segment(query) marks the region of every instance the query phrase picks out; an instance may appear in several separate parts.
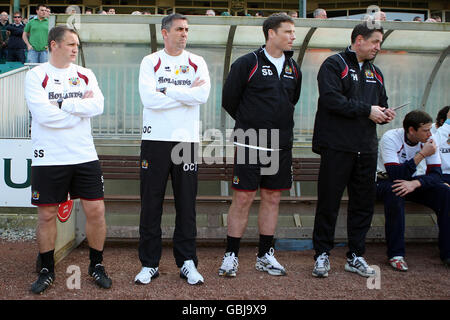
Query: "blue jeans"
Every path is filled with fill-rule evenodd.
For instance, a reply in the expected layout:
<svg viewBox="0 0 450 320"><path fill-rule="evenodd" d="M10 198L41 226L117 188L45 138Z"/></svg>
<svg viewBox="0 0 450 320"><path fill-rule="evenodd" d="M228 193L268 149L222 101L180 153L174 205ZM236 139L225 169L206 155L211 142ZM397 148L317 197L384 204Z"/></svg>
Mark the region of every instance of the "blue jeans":
<svg viewBox="0 0 450 320"><path fill-rule="evenodd" d="M33 49L32 49L28 51L27 63L43 63L48 61L48 52L47 50L41 51L36 51Z"/></svg>

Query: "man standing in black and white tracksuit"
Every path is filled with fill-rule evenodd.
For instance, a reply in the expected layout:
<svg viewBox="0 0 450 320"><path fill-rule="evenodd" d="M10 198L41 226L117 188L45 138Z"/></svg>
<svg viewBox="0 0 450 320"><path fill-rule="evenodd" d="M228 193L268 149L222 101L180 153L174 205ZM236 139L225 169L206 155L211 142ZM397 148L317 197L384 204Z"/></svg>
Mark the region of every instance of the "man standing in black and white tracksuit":
<svg viewBox="0 0 450 320"><path fill-rule="evenodd" d="M162 250L161 227L162 206L168 178L170 173L175 200L176 216L173 251L177 266L181 268L180 277L187 279L188 284L201 284L204 280L196 269L198 262L196 254L196 218L195 203L197 191L197 164L195 160L199 142L199 126L200 104L206 103L210 89L210 80L207 66L203 58L185 50L188 32L188 21L182 14L172 14L163 18L161 27L165 48L147 56L141 62L139 81L139 91L144 108L143 113L143 129L141 149L141 200L139 257L143 268L135 278L137 284L146 284L159 275L158 268Z"/></svg>
<svg viewBox="0 0 450 320"><path fill-rule="evenodd" d="M258 216L259 244L255 267L258 271L268 272L271 276L286 276L286 269L276 260L272 245L275 234L282 190L290 190L292 182L292 156L294 117L294 111L300 95L302 78L300 70L293 58L292 46L296 38L294 22L292 18L284 14L272 14L264 22L262 27L266 42L264 46L237 59L233 64L223 88L222 106L236 122L234 129L235 158L233 170L233 199L227 215L227 245L219 272L220 276L235 277L238 269L238 257L241 239L247 227L249 211L259 188L261 199Z"/></svg>
<svg viewBox="0 0 450 320"><path fill-rule="evenodd" d="M316 262L312 274L316 277L327 277L330 266L328 257L334 245L334 234L341 198L346 187L349 195L347 226L349 248L345 270L367 277L373 276L376 272L366 262L364 257L366 234L370 227L375 199L375 179L377 160L377 141L376 124L389 123L395 116L395 111L388 109L387 98L384 81L381 71L371 62L379 51L383 37L383 28L370 28L364 22L352 29L351 44L346 51L331 56L325 60L320 69L318 75L319 100L315 121L313 139L313 151L321 155L321 160L318 183L318 196L313 235Z"/></svg>

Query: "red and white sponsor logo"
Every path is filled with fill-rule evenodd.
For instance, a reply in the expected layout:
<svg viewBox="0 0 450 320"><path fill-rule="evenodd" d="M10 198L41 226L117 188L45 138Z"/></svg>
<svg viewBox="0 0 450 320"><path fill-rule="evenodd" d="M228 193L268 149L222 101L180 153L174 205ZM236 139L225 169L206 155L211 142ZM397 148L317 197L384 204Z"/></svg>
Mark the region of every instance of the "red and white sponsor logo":
<svg viewBox="0 0 450 320"><path fill-rule="evenodd" d="M60 204L58 209L58 213L57 215L60 222L66 222L70 217L72 211L73 205L73 200L69 200L65 202Z"/></svg>

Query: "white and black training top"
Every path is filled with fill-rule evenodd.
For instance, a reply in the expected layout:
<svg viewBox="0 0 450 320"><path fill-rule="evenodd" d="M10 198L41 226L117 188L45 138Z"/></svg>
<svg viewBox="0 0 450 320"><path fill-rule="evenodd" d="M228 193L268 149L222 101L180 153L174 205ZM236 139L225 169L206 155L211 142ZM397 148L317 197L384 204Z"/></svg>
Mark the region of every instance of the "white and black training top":
<svg viewBox="0 0 450 320"><path fill-rule="evenodd" d="M392 129L386 132L381 139L379 145L378 163L377 172L387 172L386 167L389 166L397 166L403 164L407 161L413 159L418 152L422 149L423 143L420 142L413 146L408 145L405 140L405 133L403 128L396 129ZM433 167L441 167L441 160L438 152L436 152L424 159L428 170ZM418 170L411 176L416 176L421 174L425 174L425 172L421 172Z"/></svg>
<svg viewBox="0 0 450 320"><path fill-rule="evenodd" d="M57 68L47 62L33 68L27 73L25 83L25 95L28 107L32 115L32 125L31 132L33 151L32 166L57 165L67 165L83 163L98 159L91 132L90 118L103 113L104 105L104 97L100 90L94 73L90 70L74 64L64 69ZM82 99L83 95L88 90L93 91L93 98ZM51 103L62 99L61 108Z"/></svg>
<svg viewBox="0 0 450 320"><path fill-rule="evenodd" d="M170 56L163 49L147 56L141 61L139 77L139 90L143 108L143 123L142 140L188 142L199 142L200 114L200 104L206 103L211 87L209 74L206 63L202 57L191 53L185 50L178 56ZM191 87L196 78L206 81L202 86ZM165 88L165 93L157 91Z"/></svg>
<svg viewBox="0 0 450 320"><path fill-rule="evenodd" d="M442 163L442 174L450 174L450 119L447 119L443 125L437 129L436 134L434 135L437 141L436 141L438 145Z"/></svg>

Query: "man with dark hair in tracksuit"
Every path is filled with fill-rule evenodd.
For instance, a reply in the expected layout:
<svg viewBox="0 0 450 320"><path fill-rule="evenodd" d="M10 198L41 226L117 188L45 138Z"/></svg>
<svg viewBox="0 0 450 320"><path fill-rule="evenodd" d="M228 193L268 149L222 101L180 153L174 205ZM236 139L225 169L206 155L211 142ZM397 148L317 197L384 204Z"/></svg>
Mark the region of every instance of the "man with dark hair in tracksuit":
<svg viewBox="0 0 450 320"><path fill-rule="evenodd" d="M319 96L313 136L313 151L321 155L321 160L318 184L318 196L313 235L316 262L312 274L316 277L327 277L330 269L329 255L334 243L334 234L341 198L346 186L349 198L348 208L347 228L349 248L345 270L356 273L366 277L373 276L375 272L362 257L365 250L365 238L372 219L376 188L375 179L377 160L377 141L376 124L390 122L395 116L395 112L389 109L383 77L380 70L371 63L380 49L383 36L383 28L369 28L364 22L354 28L351 38L352 44L345 51L331 56L324 61L318 73Z"/></svg>
<svg viewBox="0 0 450 320"><path fill-rule="evenodd" d="M266 40L266 45L255 51L241 57L234 62L223 88L222 105L236 121L234 131L235 157L232 189L234 189L232 202L228 214L227 248L219 272L220 276L235 277L237 272L240 241L247 226L249 210L259 187L261 200L258 217L258 227L260 235L258 258L255 266L257 270L267 272L272 275L281 276L286 274L284 267L275 259L272 246L278 215L278 207L281 195L281 190L290 189L292 182L292 153L294 120L293 119L295 105L299 99L301 86L301 74L298 66L292 58L292 45L295 38L295 31L293 19L285 14L275 14L264 20L263 29Z"/></svg>
<svg viewBox="0 0 450 320"><path fill-rule="evenodd" d="M439 148L443 143L438 146L435 141L440 142L439 137L431 135L432 119L426 112L420 110L413 110L406 115L403 122L403 128L393 129L386 132L381 139L378 159L377 182L377 199L384 201L385 221L385 228L388 262L396 271L408 271L408 266L405 259L405 200L413 201L429 207L435 212L439 229L438 243L440 252L440 258L445 266L450 267L450 188L442 182L442 169ZM422 175L418 168L418 164L423 161L427 169Z"/></svg>

